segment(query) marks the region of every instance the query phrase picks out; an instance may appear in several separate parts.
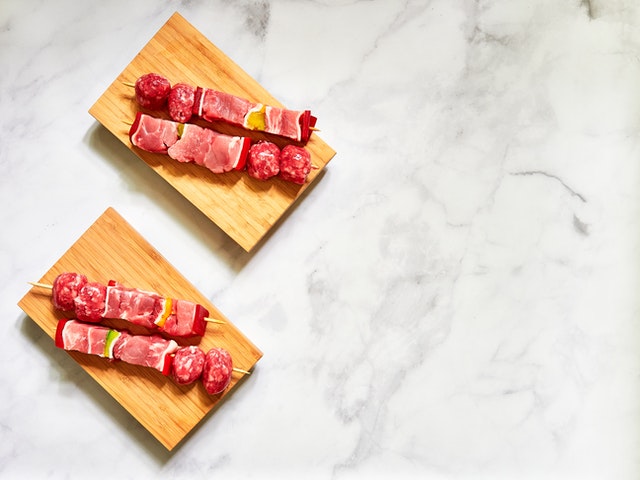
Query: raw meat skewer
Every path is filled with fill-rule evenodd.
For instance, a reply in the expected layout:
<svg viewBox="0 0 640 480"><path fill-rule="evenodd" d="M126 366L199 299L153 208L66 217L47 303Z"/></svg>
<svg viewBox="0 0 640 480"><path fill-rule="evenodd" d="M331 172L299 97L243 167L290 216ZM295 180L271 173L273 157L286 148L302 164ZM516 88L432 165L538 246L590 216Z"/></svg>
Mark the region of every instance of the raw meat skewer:
<svg viewBox="0 0 640 480"><path fill-rule="evenodd" d="M123 82L124 85L135 87L135 100L144 108L159 110L167 106L171 119L183 123L188 122L194 115L209 122L222 121L251 130L267 132L301 142L307 142L312 132L318 130L315 126L317 118L312 115L310 110L298 111L256 103L237 96L207 88L192 86L185 83L179 83L171 87L168 79L156 73L148 73L138 78L135 83Z"/></svg>
<svg viewBox="0 0 640 480"><path fill-rule="evenodd" d="M170 376L179 384L188 384L200 379L206 391L211 395L215 395L225 390L230 383L232 371L249 375L249 371L233 367L230 352L218 347L211 348L206 354L196 346L181 347L173 340L169 340L157 335L134 335L125 330L118 330L104 326L81 322L74 319L63 319L58 322L55 335L55 345L65 350L95 355L115 361L121 361L134 365L154 368L166 376ZM196 365L182 359L185 352L188 356L191 352L201 355L202 361ZM183 381L188 373L188 381Z"/></svg>
<svg viewBox="0 0 640 480"><path fill-rule="evenodd" d="M112 281L107 286L94 282L89 282L84 275L71 272L66 272L57 276L53 285L29 282L35 286L51 290L53 306L62 311L74 311L80 320L94 322L107 318L117 318L177 337L202 336L206 328L206 322L219 323L225 322L208 317L209 313L206 308L196 303L162 296L155 293L125 287Z"/></svg>
<svg viewBox="0 0 640 480"><path fill-rule="evenodd" d="M138 112L129 130L129 137L133 145L147 152L168 154L173 159L183 163L194 163L207 168L214 173L222 173L234 170L243 170L247 165L247 173L256 179L265 180L277 175L284 180L302 185L306 182L308 174L313 167L310 154L305 148L295 145L286 145L282 150L273 142L259 141L252 145L249 137L234 137L217 133L212 130L191 124L184 124L154 117Z"/></svg>

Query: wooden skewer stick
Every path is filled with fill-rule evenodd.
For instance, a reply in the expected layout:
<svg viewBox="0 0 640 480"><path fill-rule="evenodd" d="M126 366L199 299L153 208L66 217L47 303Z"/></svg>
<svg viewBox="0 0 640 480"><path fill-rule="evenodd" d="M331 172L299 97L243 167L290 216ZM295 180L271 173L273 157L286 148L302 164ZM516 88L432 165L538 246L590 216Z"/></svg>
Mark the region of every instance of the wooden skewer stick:
<svg viewBox="0 0 640 480"><path fill-rule="evenodd" d="M233 366L232 371L235 372L240 373L246 375L250 375L251 373L251 372L246 370L234 367ZM175 357L175 353L169 355L172 357Z"/></svg>
<svg viewBox="0 0 640 480"><path fill-rule="evenodd" d="M50 290L52 290L53 286L49 284L47 284L36 282L27 282L33 286L43 288ZM210 323L225 324L227 323L222 320L216 319L209 317L205 317L204 320Z"/></svg>
<svg viewBox="0 0 640 480"><path fill-rule="evenodd" d="M211 323L224 324L227 323L221 320L208 317L205 317L204 319L205 321Z"/></svg>

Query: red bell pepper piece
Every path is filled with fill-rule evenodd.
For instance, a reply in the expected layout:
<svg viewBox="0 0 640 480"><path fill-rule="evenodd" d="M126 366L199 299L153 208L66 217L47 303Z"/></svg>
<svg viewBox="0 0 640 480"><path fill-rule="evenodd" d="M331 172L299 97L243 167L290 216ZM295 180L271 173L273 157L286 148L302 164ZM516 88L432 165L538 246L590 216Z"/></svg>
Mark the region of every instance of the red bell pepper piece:
<svg viewBox="0 0 640 480"><path fill-rule="evenodd" d="M168 376L170 375L173 361L173 355L169 354L168 354L164 356L164 361L161 372L163 375Z"/></svg>
<svg viewBox="0 0 640 480"><path fill-rule="evenodd" d="M209 311L203 306L197 303L194 315L193 328L194 335L203 336L206 329L206 322L205 318L209 317Z"/></svg>
<svg viewBox="0 0 640 480"><path fill-rule="evenodd" d="M54 341L56 347L64 349L64 343L62 335L62 333L64 329L65 324L70 320L68 319L62 319L58 321Z"/></svg>
<svg viewBox="0 0 640 480"><path fill-rule="evenodd" d="M316 126L317 118L314 116L312 116L310 110L305 110L303 114L300 119L301 133L301 141L306 143L309 139L311 135L311 128Z"/></svg>
<svg viewBox="0 0 640 480"><path fill-rule="evenodd" d="M138 111L134 120L134 121L131 126L129 132L129 137L131 138L133 134L138 130L139 124L141 120L142 112Z"/></svg>
<svg viewBox="0 0 640 480"><path fill-rule="evenodd" d="M234 168L234 170L239 171L244 170L245 168L249 150L251 146L251 139L248 137L243 137L243 144L239 160L237 164Z"/></svg>

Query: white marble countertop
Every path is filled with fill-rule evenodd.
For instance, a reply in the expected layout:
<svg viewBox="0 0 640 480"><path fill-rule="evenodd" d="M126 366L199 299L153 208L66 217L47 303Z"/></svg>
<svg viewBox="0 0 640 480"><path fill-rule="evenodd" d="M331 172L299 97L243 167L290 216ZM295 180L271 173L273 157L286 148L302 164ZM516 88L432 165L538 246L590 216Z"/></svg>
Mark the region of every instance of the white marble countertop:
<svg viewBox="0 0 640 480"><path fill-rule="evenodd" d="M640 477L640 138L640 6L631 0L251 1L5 1L0 9L0 225L2 348L0 352L0 478L221 478L636 479ZM249 255L193 207L88 114L89 107L176 10L288 107L309 107L318 115L322 138L338 152L325 173L259 248ZM40 277L109 205L116 209L265 353L252 376L170 454L16 306L31 281Z"/></svg>

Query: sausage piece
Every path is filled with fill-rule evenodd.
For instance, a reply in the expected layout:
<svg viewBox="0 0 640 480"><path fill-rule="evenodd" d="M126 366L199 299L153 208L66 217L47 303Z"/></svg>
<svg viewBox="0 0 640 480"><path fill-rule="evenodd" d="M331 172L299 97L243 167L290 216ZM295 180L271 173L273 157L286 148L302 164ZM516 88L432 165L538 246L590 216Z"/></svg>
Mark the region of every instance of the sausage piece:
<svg viewBox="0 0 640 480"><path fill-rule="evenodd" d="M294 145L287 145L282 150L280 158L280 177L285 180L298 184L304 184L311 169L310 153L305 149Z"/></svg>
<svg viewBox="0 0 640 480"><path fill-rule="evenodd" d="M149 73L137 78L135 85L135 92L136 100L140 106L154 110L158 110L162 108L166 102L170 92L171 88L170 82L164 77L155 73Z"/></svg>
<svg viewBox="0 0 640 480"><path fill-rule="evenodd" d="M80 290L75 298L74 305L77 318L82 321L93 322L99 322L104 316L106 308L106 286L96 282L87 282Z"/></svg>
<svg viewBox="0 0 640 480"><path fill-rule="evenodd" d="M168 108L171 119L180 123L186 123L191 119L193 107L195 99L195 88L187 84L180 83L173 86L168 96Z"/></svg>
<svg viewBox="0 0 640 480"><path fill-rule="evenodd" d="M266 180L278 174L280 170L280 159L281 153L279 147L273 143L265 141L259 141L250 147L247 163L247 173L254 178L261 180Z"/></svg>
<svg viewBox="0 0 640 480"><path fill-rule="evenodd" d="M231 355L225 349L214 347L206 353L204 366L202 374L202 382L204 387L209 394L214 395L220 393L226 389L230 382L233 367Z"/></svg>
<svg viewBox="0 0 640 480"><path fill-rule="evenodd" d="M172 376L176 383L183 385L187 385L192 383L201 377L205 362L205 353L198 346L192 345L178 349L175 354L172 365Z"/></svg>
<svg viewBox="0 0 640 480"><path fill-rule="evenodd" d="M57 276L53 283L52 294L52 302L55 308L64 311L72 311L75 307L74 301L82 287L89 281L85 275L72 272L66 272Z"/></svg>

